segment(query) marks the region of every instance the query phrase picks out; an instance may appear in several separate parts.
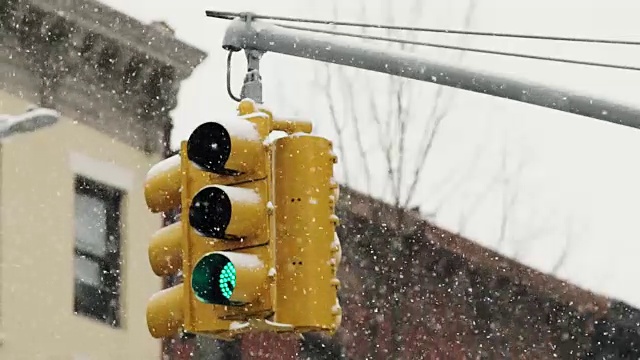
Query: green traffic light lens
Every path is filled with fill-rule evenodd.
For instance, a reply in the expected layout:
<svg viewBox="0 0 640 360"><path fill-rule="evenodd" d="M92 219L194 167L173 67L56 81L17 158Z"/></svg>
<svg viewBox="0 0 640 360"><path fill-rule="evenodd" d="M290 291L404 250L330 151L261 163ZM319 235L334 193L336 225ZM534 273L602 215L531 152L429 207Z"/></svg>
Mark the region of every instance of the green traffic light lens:
<svg viewBox="0 0 640 360"><path fill-rule="evenodd" d="M229 262L223 267L219 280L219 286L223 296L228 299L230 298L232 294L236 284L236 272L235 268L231 262Z"/></svg>
<svg viewBox="0 0 640 360"><path fill-rule="evenodd" d="M224 255L217 253L211 253L202 257L195 266L192 273L191 285L195 296L199 301L209 304L231 305L230 299L236 286L236 269L232 262Z"/></svg>

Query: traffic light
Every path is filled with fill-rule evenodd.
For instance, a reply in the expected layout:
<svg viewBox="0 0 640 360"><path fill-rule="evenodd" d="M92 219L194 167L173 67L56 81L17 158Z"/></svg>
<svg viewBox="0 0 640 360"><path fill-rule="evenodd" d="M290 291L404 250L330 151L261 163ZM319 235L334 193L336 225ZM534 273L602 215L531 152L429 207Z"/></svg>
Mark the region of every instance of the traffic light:
<svg viewBox="0 0 640 360"><path fill-rule="evenodd" d="M246 101L240 104L238 118L202 124L191 135L185 146L188 160L195 165L191 170L194 174L203 171L212 175L206 183L190 182L193 178L188 172L183 189L183 216L188 222L188 242L184 274L184 281L191 286L187 295L191 307L187 309L185 326L195 332L208 332L218 330L209 327L212 319L206 320L212 306L218 307L217 316L225 319L244 320L250 317L264 318L272 314L271 286L273 282L269 275L269 269L273 267L273 214L267 205L272 199L270 182L271 178L271 161L265 141L272 129L272 122L267 113L259 112L252 101Z"/></svg>
<svg viewBox="0 0 640 360"><path fill-rule="evenodd" d="M152 212L164 212L179 208L181 213L180 221L160 229L151 238L148 254L151 268L157 276L173 276L186 271L185 265L188 259L184 254L188 254L189 244L192 240L188 227L188 219L184 218L185 209L182 205L184 185L198 183L204 186L211 180L209 174L197 170L187 158L185 143L183 143L179 154L165 160L155 165L148 173L145 188L145 194L147 205ZM157 338L166 337L176 334L180 329L186 330L186 316L191 306L188 301L190 288L183 283L164 290L153 295L147 306L147 325L152 336ZM224 321L215 319L214 324L222 331L226 325Z"/></svg>
<svg viewBox="0 0 640 360"><path fill-rule="evenodd" d="M147 309L147 321L150 333L155 337L167 337L182 329L190 333L207 334L225 338L250 329L245 322L265 319L273 315L275 304L275 243L274 186L272 174L272 146L265 141L273 129L289 132L310 132L310 124L305 122L275 121L269 111L258 108L253 101L244 99L239 105L237 117L223 121L207 122L197 127L186 141L181 142L180 153L159 163L149 171L145 191L147 204L151 211L161 212L180 207L181 214L179 222L159 230L152 238L149 248L149 259L154 273L159 276L175 275L182 271L183 283L155 294L149 301Z"/></svg>
<svg viewBox="0 0 640 360"><path fill-rule="evenodd" d="M297 332L322 331L331 333L335 332L340 324L342 312L337 296L340 283L336 276L341 256L341 248L335 229L338 219L334 213L338 195L338 186L333 177L333 166L337 159L332 150L331 142L319 136L294 135L275 140L274 160L277 236L276 246L277 300L275 315L275 322L292 325Z"/></svg>

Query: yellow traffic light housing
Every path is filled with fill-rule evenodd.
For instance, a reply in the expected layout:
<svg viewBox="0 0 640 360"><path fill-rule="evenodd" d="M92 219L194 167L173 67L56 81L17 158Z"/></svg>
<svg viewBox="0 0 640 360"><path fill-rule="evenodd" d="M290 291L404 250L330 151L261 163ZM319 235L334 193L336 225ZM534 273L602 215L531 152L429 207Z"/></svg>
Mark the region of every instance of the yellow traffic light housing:
<svg viewBox="0 0 640 360"><path fill-rule="evenodd" d="M180 188L182 181L182 175L180 169L180 165L181 157L177 154L158 163L151 168L147 174L145 185L145 197L148 208L154 213L166 211L180 207L181 202Z"/></svg>
<svg viewBox="0 0 640 360"><path fill-rule="evenodd" d="M275 322L290 324L299 332L316 331L335 332L340 323L342 314L337 295L340 283L336 276L341 254L340 244L334 229L339 220L334 214L338 188L333 178L333 166L337 159L332 150L331 142L321 137L306 135L294 135L278 139L275 143L274 169L276 202L277 244L276 266L277 280L277 303L275 315Z"/></svg>
<svg viewBox="0 0 640 360"><path fill-rule="evenodd" d="M182 215L187 239L184 249L183 273L188 307L185 312L185 329L191 332L215 334L229 330L229 324L219 320L246 320L250 318L266 318L272 314L272 287L274 279L269 277L269 269L274 267L273 214L268 209L268 203L273 200L271 192L271 164L269 148L264 143L272 129L271 118L266 114L257 110L253 101L244 101L239 105L239 118L202 124L193 132L183 148L192 166L185 168L185 181L182 186ZM192 174L205 173L210 177L204 182Z"/></svg>
<svg viewBox="0 0 640 360"><path fill-rule="evenodd" d="M334 231L338 220L333 213L338 189L332 177L335 158L329 140L299 133L312 131L309 122L275 120L267 109L259 109L252 100L242 100L239 106L238 117L229 120L203 123L194 130L187 141L181 143L180 153L157 164L149 171L145 187L145 197L150 211L159 212L180 208L180 221L155 232L149 246L149 259L153 272L160 277L182 273L183 283L155 294L147 305L147 321L150 333L155 337L171 336L180 330L223 338L250 331L335 331L340 322L341 310L337 300L338 281L336 275L340 259L340 246ZM274 129L293 134L270 143L265 140Z"/></svg>
<svg viewBox="0 0 640 360"><path fill-rule="evenodd" d="M242 331L248 331L249 327L239 327L232 321L249 321L264 319L273 314L275 290L275 228L271 153L271 147L265 141L272 130L295 131L310 131L310 124L305 122L275 121L269 111L257 108L252 100L243 100L238 107L238 118L204 123L194 130L187 141L181 143L180 153L157 164L149 171L145 187L145 195L148 207L156 213L181 207L180 222L161 229L153 236L149 248L149 260L154 273L160 276L175 275L182 271L183 283L155 294L148 303L147 320L150 333L155 337L167 337L182 329L188 332L227 337Z"/></svg>
<svg viewBox="0 0 640 360"><path fill-rule="evenodd" d="M181 168L181 155L176 155L158 163L149 170L145 185L145 197L148 208L153 212L163 212L171 210L180 206L181 198L180 190L183 179ZM181 284L154 294L147 305L147 325L152 336L157 338L170 336L178 332L183 325L184 315L184 296ZM165 276L176 275L182 268L182 224L179 222L160 229L153 235L149 244L149 262L154 273L159 276Z"/></svg>

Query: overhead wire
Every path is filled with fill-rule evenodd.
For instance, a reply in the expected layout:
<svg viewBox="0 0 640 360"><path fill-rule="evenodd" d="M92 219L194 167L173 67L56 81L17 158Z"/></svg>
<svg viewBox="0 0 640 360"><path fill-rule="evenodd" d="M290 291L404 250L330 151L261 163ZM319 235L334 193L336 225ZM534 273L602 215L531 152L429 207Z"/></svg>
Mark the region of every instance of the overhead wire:
<svg viewBox="0 0 640 360"><path fill-rule="evenodd" d="M451 34L475 36L497 37L514 38L536 40L545 40L575 42L626 45L640 45L640 40L630 40L576 37L545 35L479 31L437 28L379 24L375 24L363 22L339 21L312 19L254 14L249 15L254 19L259 19L289 22L297 22L310 24L333 25L337 26L369 28L423 32ZM212 11L206 11L207 16L229 20L248 15L247 13Z"/></svg>
<svg viewBox="0 0 640 360"><path fill-rule="evenodd" d="M435 43L401 39L363 34L357 34L332 30L320 29L281 24L275 24L278 26L294 30L307 31L339 36L352 37L371 40L393 42L411 45L425 46L430 47L479 53L531 59L573 64L625 70L640 71L640 67L588 61L527 54L509 52L486 49L475 48Z"/></svg>
<svg viewBox="0 0 640 360"><path fill-rule="evenodd" d="M599 62L519 53L487 49L467 47L429 42L409 40L365 34L358 34L333 30L321 29L277 23L273 25L295 30L321 33L332 35L405 44L486 54L546 61L623 70L640 71L640 67ZM414 30L429 31L434 29L401 26L381 25L362 23L295 18L279 16L270 16L246 13L211 11L206 11L206 16L230 20L239 17L255 19L263 19L290 22L301 22L317 24L371 27L396 30ZM535 35L524 35L525 38L536 39L572 41L612 44L640 45L640 42L617 40L539 36ZM473 35L483 35L517 37L524 37L517 34L459 31L455 30L458 34ZM455 33L448 30L436 29L442 32Z"/></svg>

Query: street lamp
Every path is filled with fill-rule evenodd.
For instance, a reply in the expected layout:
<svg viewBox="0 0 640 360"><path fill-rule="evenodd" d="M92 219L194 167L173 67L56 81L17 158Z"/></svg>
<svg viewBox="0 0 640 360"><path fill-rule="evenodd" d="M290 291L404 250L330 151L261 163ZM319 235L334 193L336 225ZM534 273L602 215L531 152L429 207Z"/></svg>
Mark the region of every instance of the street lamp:
<svg viewBox="0 0 640 360"><path fill-rule="evenodd" d="M59 120L60 115L56 110L45 108L34 107L27 109L27 112L19 115L0 115L0 139L8 137L12 135L31 132L53 125Z"/></svg>

